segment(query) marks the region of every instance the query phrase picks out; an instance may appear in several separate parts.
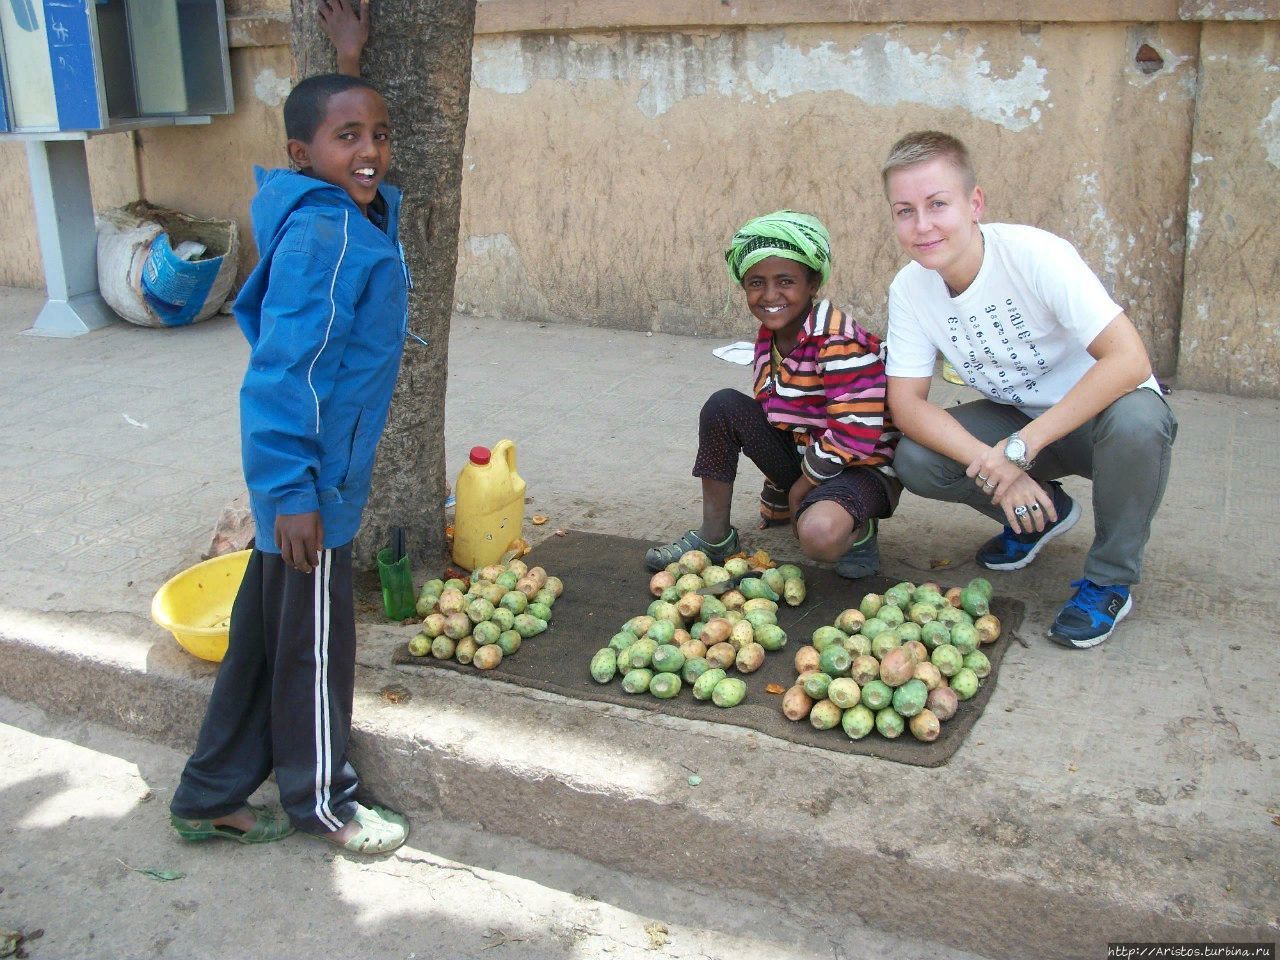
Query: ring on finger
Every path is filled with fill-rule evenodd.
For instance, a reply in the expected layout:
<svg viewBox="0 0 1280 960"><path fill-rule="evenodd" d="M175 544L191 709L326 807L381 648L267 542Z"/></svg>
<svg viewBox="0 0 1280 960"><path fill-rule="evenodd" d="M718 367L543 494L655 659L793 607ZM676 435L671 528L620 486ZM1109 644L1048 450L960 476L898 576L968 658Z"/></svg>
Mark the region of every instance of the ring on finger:
<svg viewBox="0 0 1280 960"><path fill-rule="evenodd" d="M1015 515L1021 517L1026 516L1029 511L1027 505L1019 505L1015 507L1014 512Z"/></svg>
<svg viewBox="0 0 1280 960"><path fill-rule="evenodd" d="M1033 503L1029 505L1029 509L1033 512L1039 512L1041 508L1038 503Z"/></svg>
<svg viewBox="0 0 1280 960"><path fill-rule="evenodd" d="M979 474L977 478L979 480L985 485L989 482L989 477Z"/></svg>

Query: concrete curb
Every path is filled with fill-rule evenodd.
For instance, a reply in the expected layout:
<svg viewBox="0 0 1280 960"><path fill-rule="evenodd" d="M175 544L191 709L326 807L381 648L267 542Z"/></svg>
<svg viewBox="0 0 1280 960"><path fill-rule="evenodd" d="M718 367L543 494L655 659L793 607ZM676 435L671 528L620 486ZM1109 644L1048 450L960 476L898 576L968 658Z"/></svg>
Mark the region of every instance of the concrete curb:
<svg viewBox="0 0 1280 960"><path fill-rule="evenodd" d="M473 823L614 867L702 889L746 888L773 897L799 913L827 917L847 914L875 928L936 940L992 957L1098 957L1107 941L1256 941L1276 938L1274 910L1280 891L1267 843L1208 821L1195 830L1173 830L1133 818L1104 798L1082 796L1065 805L985 775L970 759L930 771L782 743L746 730L561 698L475 677L382 668L399 636L392 628L374 628L362 636L352 756L368 792L420 821L442 818ZM215 671L188 658L141 619L120 615L108 622L96 617L93 637L73 618L0 634L0 694L187 750L195 737ZM686 782L691 771L703 777L696 789ZM382 694L395 686L398 703Z"/></svg>

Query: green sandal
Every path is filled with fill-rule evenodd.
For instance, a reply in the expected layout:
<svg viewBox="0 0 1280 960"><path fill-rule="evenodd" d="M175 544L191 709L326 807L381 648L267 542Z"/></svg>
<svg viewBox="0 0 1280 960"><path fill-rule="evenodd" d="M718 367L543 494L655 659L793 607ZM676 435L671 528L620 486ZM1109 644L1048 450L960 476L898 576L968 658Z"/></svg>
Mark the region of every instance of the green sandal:
<svg viewBox="0 0 1280 960"><path fill-rule="evenodd" d="M710 544L704 540L692 529L685 533L679 540L667 545L650 548L646 553L645 560L647 568L652 571L659 571L692 550L700 550L707 554L712 563L718 564L722 563L740 550L737 529L731 527L730 534L720 544Z"/></svg>
<svg viewBox="0 0 1280 960"><path fill-rule="evenodd" d="M342 841L327 835L317 834L320 838L351 853L374 855L389 853L404 844L410 834L407 820L398 814L379 806L367 807L358 804L354 818L361 826L359 832L349 840Z"/></svg>
<svg viewBox="0 0 1280 960"><path fill-rule="evenodd" d="M186 819L170 814L171 824L182 839L191 842L198 842L219 838L227 839L244 844L256 844L274 842L290 835L295 829L283 812L272 807L257 807L250 805L249 809L254 813L254 825L246 831L223 824L216 825L209 819Z"/></svg>

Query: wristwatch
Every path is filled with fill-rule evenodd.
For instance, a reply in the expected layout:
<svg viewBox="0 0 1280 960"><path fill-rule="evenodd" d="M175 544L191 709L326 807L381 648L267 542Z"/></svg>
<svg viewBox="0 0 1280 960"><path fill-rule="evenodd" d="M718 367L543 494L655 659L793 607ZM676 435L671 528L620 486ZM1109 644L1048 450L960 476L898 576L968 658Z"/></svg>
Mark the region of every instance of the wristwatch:
<svg viewBox="0 0 1280 960"><path fill-rule="evenodd" d="M1004 454L1007 459L1024 471L1029 471L1034 464L1034 460L1029 460L1026 456L1027 448L1025 442L1018 433L1014 432L1005 440Z"/></svg>

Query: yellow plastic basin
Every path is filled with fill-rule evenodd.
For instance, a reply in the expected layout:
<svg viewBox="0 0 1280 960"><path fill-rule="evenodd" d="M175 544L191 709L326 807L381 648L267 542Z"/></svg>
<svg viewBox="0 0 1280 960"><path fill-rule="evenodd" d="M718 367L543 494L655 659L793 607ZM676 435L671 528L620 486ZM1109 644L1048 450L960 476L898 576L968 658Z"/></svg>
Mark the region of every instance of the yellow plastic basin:
<svg viewBox="0 0 1280 960"><path fill-rule="evenodd" d="M233 603L246 569L251 551L245 550L213 558L195 565L174 576L157 591L151 604L151 618L160 626L170 631L181 646L196 657L213 662L220 662L227 651L229 621Z"/></svg>

